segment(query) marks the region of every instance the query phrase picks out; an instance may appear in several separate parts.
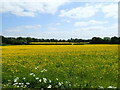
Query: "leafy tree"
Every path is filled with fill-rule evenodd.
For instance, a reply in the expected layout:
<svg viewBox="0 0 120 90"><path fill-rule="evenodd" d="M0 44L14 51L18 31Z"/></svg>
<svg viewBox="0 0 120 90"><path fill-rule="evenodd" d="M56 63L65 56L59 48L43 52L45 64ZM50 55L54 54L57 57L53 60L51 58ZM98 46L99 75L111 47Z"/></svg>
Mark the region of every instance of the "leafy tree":
<svg viewBox="0 0 120 90"><path fill-rule="evenodd" d="M90 42L92 44L120 44L120 37L117 37L115 36L111 38L107 37L104 37L103 39L99 37L94 37L91 39L86 40L82 39L76 39L78 38L73 39L73 38L67 40L63 39L62 40L60 39L61 40L55 39L42 39L44 38L40 39L28 37L25 38L21 37L13 38L15 37L5 37L1 35L0 38L2 42L3 45L7 44L16 45L25 45L30 43L31 42Z"/></svg>
<svg viewBox="0 0 120 90"><path fill-rule="evenodd" d="M90 43L95 44L102 44L103 42L103 40L99 37L93 37Z"/></svg>
<svg viewBox="0 0 120 90"><path fill-rule="evenodd" d="M115 36L111 38L111 44L116 44L120 43L119 40L120 39Z"/></svg>

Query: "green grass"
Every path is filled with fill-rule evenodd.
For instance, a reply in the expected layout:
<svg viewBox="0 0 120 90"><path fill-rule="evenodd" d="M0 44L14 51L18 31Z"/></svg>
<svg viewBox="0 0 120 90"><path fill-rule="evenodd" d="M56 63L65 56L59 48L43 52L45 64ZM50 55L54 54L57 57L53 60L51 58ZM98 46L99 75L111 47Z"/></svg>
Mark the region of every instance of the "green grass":
<svg viewBox="0 0 120 90"><path fill-rule="evenodd" d="M31 42L28 44L37 45L79 45L88 44L90 42Z"/></svg>

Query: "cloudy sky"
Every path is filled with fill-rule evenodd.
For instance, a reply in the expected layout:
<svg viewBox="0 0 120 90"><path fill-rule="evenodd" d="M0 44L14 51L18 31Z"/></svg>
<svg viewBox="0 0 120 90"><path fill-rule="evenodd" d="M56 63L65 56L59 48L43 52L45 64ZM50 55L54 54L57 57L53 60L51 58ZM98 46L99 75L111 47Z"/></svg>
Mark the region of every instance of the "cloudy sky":
<svg viewBox="0 0 120 90"><path fill-rule="evenodd" d="M118 36L118 6L117 2L105 2L101 3L95 2L70 2L67 0L58 0L57 2L53 0L53 2L45 2L47 1L41 2L6 2L1 5L0 6L0 16L2 16L2 23L0 23L0 27L2 27L2 35L6 36L10 36L19 37L19 36L26 37L47 38L65 39L72 38L82 38L86 39L94 37L94 36L99 37L107 37Z"/></svg>

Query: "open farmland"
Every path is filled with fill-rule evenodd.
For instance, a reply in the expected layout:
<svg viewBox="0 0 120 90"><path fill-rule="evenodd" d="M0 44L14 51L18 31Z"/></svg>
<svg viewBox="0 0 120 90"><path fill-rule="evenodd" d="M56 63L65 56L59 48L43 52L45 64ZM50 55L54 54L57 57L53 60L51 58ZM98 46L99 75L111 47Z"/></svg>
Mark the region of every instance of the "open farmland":
<svg viewBox="0 0 120 90"><path fill-rule="evenodd" d="M2 79L3 87L8 88L22 88L20 87L27 88L103 88L101 87L106 88L110 86L115 87L117 87L118 67L118 45L17 45L13 46L2 46Z"/></svg>
<svg viewBox="0 0 120 90"><path fill-rule="evenodd" d="M88 44L90 42L31 42L28 44L35 45L79 45Z"/></svg>

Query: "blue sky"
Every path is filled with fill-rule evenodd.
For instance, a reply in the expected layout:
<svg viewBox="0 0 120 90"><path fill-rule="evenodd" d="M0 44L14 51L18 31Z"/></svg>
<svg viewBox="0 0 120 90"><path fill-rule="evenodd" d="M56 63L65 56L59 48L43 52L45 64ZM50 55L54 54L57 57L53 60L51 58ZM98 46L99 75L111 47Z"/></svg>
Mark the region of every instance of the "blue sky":
<svg viewBox="0 0 120 90"><path fill-rule="evenodd" d="M86 39L94 37L94 36L99 37L107 37L118 36L118 11L117 13L118 8L117 3L112 3L114 2L109 3L105 3L77 2L66 2L66 0L61 0L61 2L35 2L33 3L29 2L23 3L25 2L8 2L4 3L4 5L0 7L2 9L0 12L0 17L2 14L2 24L2 35L7 36L18 37L22 36L23 37L27 37L46 38L67 39L70 38L82 38Z"/></svg>

